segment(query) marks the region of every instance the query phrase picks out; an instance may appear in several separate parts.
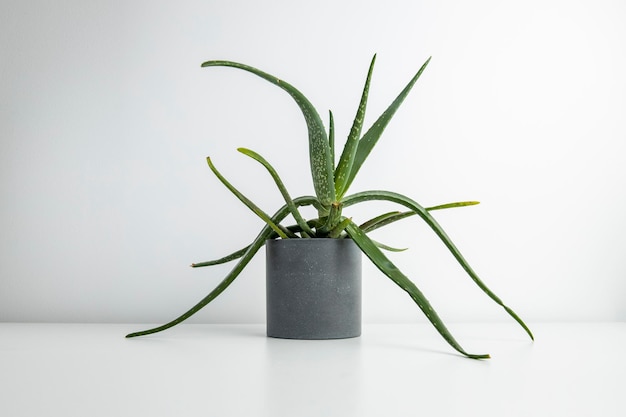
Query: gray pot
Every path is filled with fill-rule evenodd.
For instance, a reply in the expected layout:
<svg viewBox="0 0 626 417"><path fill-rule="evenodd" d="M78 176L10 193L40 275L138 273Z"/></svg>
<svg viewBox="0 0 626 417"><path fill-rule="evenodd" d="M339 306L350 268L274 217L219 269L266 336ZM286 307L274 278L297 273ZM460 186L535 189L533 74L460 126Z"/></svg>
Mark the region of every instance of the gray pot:
<svg viewBox="0 0 626 417"><path fill-rule="evenodd" d="M269 337L297 339L331 339L357 337L361 335L361 251L351 239L303 239L270 240L266 241L266 286L267 308L267 333Z"/></svg>

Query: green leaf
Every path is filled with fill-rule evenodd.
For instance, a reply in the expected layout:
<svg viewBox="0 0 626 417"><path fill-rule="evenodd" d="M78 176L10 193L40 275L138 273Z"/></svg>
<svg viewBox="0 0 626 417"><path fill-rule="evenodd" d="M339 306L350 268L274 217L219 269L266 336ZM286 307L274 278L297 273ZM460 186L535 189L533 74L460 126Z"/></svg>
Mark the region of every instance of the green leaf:
<svg viewBox="0 0 626 417"><path fill-rule="evenodd" d="M358 109L354 119L353 124L345 145L338 165L335 171L335 193L337 199L341 199L347 189L348 178L353 165L358 146L366 111L368 97L371 78L376 58L375 54L371 61Z"/></svg>
<svg viewBox="0 0 626 417"><path fill-rule="evenodd" d="M414 216L416 213L412 211L402 212L396 211L394 212L386 213L367 221L360 226L366 233L403 219ZM465 201L463 202L459 202L449 203L431 207L427 207L426 210L430 211L461 207L469 206L479 204L477 201Z"/></svg>
<svg viewBox="0 0 626 417"><path fill-rule="evenodd" d="M277 227L289 238L299 238L301 237L297 235L290 230L286 227L281 224L277 224Z"/></svg>
<svg viewBox="0 0 626 417"><path fill-rule="evenodd" d="M335 136L334 123L334 119L332 111L329 110L329 143L331 163L334 169L335 163Z"/></svg>
<svg viewBox="0 0 626 417"><path fill-rule="evenodd" d="M125 337L129 338L146 335L162 331L181 323L199 311L217 297L238 277L241 272L264 244L267 239L271 237L274 232L269 225L265 225L262 230L252 243L247 248L244 254L240 260L224 279L219 283L217 287L190 309L179 317L163 325L150 329L129 334ZM272 218L273 223L280 223L289 213L288 207L285 205L278 210ZM297 206L312 205L317 204L317 199L314 197L305 196L293 200Z"/></svg>
<svg viewBox="0 0 626 417"><path fill-rule="evenodd" d="M341 221L335 227L335 228L331 230L329 234L329 238L338 238L350 222L352 221L351 218L344 218L342 217Z"/></svg>
<svg viewBox="0 0 626 417"><path fill-rule="evenodd" d="M396 222L403 219L414 216L416 212L409 211L405 212L397 212L397 214L391 214L388 216L383 217L379 219L375 218L363 224L366 226L362 229L368 233L375 230Z"/></svg>
<svg viewBox="0 0 626 417"><path fill-rule="evenodd" d="M129 338L146 335L159 332L165 330L183 322L196 313L222 293L239 275L245 267L263 245L273 230L267 224L263 230L248 248L242 258L225 278L205 297L189 310L177 318L163 325L150 329L129 334L125 337Z"/></svg>
<svg viewBox="0 0 626 417"><path fill-rule="evenodd" d="M409 249L407 248L398 248L392 247L390 246L374 240L372 240L377 247L384 250L391 252L403 252L407 250Z"/></svg>
<svg viewBox="0 0 626 417"><path fill-rule="evenodd" d="M415 84L430 61L429 57L416 74L397 97L370 128L361 139L358 144L358 148L355 155L353 164L343 188L345 194L360 169L391 119L395 113Z"/></svg>
<svg viewBox="0 0 626 417"><path fill-rule="evenodd" d="M287 239L288 237L281 228L276 225L266 213L250 200L246 197L240 192L223 177L215 167L211 160L209 156L206 159L209 166L212 171L225 186L242 202L259 217L263 220L283 239Z"/></svg>
<svg viewBox="0 0 626 417"><path fill-rule="evenodd" d="M376 267L407 293L419 307L443 338L456 350L467 357L475 359L485 359L490 357L486 354L470 354L466 352L454 338L448 330L443 322L423 294L413 282L405 275L383 254L372 240L355 224L352 223L347 226L346 230L350 236L368 258L373 262Z"/></svg>
<svg viewBox="0 0 626 417"><path fill-rule="evenodd" d="M312 236L314 233L300 214L292 200L283 182L277 172L269 162L256 152L245 148L237 148L238 151L262 164L270 174L276 184L288 207L292 215L298 224L307 235Z"/></svg>
<svg viewBox="0 0 626 417"><path fill-rule="evenodd" d="M363 223L358 227L366 233L377 228L382 224L390 219L394 219L403 213L396 211L385 213L377 216ZM414 213L408 212L412 215Z"/></svg>
<svg viewBox="0 0 626 417"><path fill-rule="evenodd" d="M191 267L195 268L199 267L203 267L217 265L229 262L240 258L245 255L250 246L246 246L245 248L241 249L230 254L226 256L215 260L196 263L191 264Z"/></svg>
<svg viewBox="0 0 626 417"><path fill-rule="evenodd" d="M527 326L516 313L502 302L482 281L467 262L443 229L427 210L414 201L407 197L400 194L387 191L367 191L365 192L357 193L348 197L344 198L343 202L345 207L364 201L380 200L389 201L405 206L414 212L424 220L438 236L449 250L462 267L483 292L484 292L495 302L504 308L507 312L527 333L533 341L535 337Z"/></svg>
<svg viewBox="0 0 626 417"><path fill-rule="evenodd" d="M323 237L329 235L330 231L336 228L338 224L343 220L341 215L343 207L341 203L333 203L330 208L330 212L326 218L324 223L318 230L318 237Z"/></svg>
<svg viewBox="0 0 626 417"><path fill-rule="evenodd" d="M320 117L313 105L300 91L290 84L274 76L253 67L244 64L228 61L215 60L205 62L200 66L205 67L223 66L240 69L254 74L279 87L288 93L298 105L305 119L308 128L310 165L315 192L321 204L327 208L335 201L334 174L334 168L331 159L331 153L325 129Z"/></svg>
<svg viewBox="0 0 626 417"><path fill-rule="evenodd" d="M316 219L309 220L308 219L307 224L310 228L319 227L321 222L320 219L316 218ZM299 233L302 232L302 228L298 225L297 224L295 225L291 225L286 228L295 233ZM316 236L312 236L310 237L314 237Z"/></svg>
<svg viewBox="0 0 626 417"><path fill-rule="evenodd" d="M427 211L432 211L445 209L463 207L475 205L477 205L480 203L477 201L465 201L461 202L457 202L444 204L426 208Z"/></svg>

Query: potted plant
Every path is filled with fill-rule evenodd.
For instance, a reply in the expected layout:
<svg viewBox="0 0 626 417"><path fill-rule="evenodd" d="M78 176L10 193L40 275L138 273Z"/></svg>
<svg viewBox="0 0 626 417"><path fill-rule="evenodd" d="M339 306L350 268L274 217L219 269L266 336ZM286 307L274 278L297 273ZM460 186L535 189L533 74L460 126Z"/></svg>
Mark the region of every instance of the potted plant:
<svg viewBox="0 0 626 417"><path fill-rule="evenodd" d="M468 353L456 341L423 294L409 278L395 266L382 251L393 249L375 241L367 235L371 231L409 217L417 216L427 224L448 249L474 282L494 301L502 307L533 338L531 331L515 312L507 306L483 283L433 216L431 211L478 204L472 201L451 203L425 208L410 198L391 191L369 191L347 194L348 189L387 125L430 61L426 61L392 103L363 135L362 130L373 68L376 58L375 54L369 68L356 116L342 152L336 162L333 115L331 111L328 134L317 111L306 97L292 85L274 76L247 65L229 61L206 61L201 67L230 67L246 71L266 80L288 93L300 108L308 128L310 165L315 195L292 198L272 165L256 152L240 147L238 151L262 164L269 173L285 200L284 205L272 215L268 215L232 185L216 168L211 159L207 157L207 163L214 174L234 195L266 223L254 241L244 248L220 259L195 264L191 267L201 267L239 260L219 285L197 304L179 317L161 326L127 335L133 337L155 333L179 324L197 312L221 294L238 276L262 246L267 245L268 267L268 336L310 338L352 337L360 335L360 252L364 254L382 272L409 295L444 339L456 350L467 357L481 359L490 355ZM305 282L319 279L310 274L294 278L293 270L323 270L323 275L334 277L334 281L345 284L343 289L334 288L331 293L351 293L337 302L340 307L326 307L328 292L316 291L317 284L298 290L271 287L271 281L300 280ZM344 215L344 209L357 204L374 200L389 201L398 204L404 210L383 213L358 225L351 218ZM269 302L284 301L294 295L294 291L310 296L302 304L325 304L317 313L304 312L305 321L288 323L295 310L291 305L270 306ZM314 206L318 217L306 220L298 209L304 206ZM312 254L306 268L294 266L300 253ZM331 326L343 321L348 316L338 332L325 330L324 325ZM313 322L313 336L306 332L299 334L298 329L309 325ZM330 315L316 321L313 316L329 309ZM286 226L281 223L291 214L294 224ZM289 254L285 259L279 252L286 247ZM284 320L275 325L269 323L274 320ZM287 318L281 317L281 311L286 312ZM273 278L276 273L284 277ZM359 270L351 276L351 271ZM344 308L347 303L351 309Z"/></svg>

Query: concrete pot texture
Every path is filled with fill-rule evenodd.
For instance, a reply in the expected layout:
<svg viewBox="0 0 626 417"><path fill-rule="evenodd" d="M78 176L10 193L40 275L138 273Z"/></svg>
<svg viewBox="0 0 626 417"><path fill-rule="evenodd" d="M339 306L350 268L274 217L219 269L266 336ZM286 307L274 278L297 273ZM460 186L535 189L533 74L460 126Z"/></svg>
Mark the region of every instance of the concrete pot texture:
<svg viewBox="0 0 626 417"><path fill-rule="evenodd" d="M302 238L267 240L266 245L266 290L267 312L267 336L276 338L297 339L336 339L358 337L361 333L361 251L351 239Z"/></svg>

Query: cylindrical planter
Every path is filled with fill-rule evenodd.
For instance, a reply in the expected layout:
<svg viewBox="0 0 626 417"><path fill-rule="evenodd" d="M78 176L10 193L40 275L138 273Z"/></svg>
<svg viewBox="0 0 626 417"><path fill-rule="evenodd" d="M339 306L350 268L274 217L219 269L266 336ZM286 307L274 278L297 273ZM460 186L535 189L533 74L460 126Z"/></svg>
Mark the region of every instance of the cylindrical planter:
<svg viewBox="0 0 626 417"><path fill-rule="evenodd" d="M361 251L351 239L333 239L303 238L271 240L266 241L266 287L267 309L267 333L269 337L297 339L331 339L357 337L361 335Z"/></svg>

